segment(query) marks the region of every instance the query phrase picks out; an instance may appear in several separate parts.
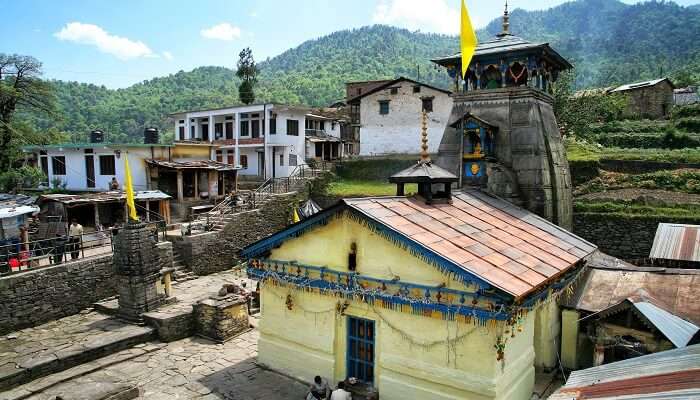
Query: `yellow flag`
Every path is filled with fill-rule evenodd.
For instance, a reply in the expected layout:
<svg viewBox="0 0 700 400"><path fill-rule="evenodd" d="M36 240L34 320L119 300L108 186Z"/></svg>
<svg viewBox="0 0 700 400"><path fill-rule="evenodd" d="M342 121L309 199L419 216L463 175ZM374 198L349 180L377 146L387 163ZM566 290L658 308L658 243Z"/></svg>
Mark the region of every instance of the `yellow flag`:
<svg viewBox="0 0 700 400"><path fill-rule="evenodd" d="M465 0L462 0L461 9L461 51L462 77L464 78L478 43L476 35L471 22L465 2Z"/></svg>
<svg viewBox="0 0 700 400"><path fill-rule="evenodd" d="M129 218L137 222L138 218L135 205L133 185L132 180L130 169L128 161L128 155L124 153L125 177L125 181L126 201L129 211Z"/></svg>
<svg viewBox="0 0 700 400"><path fill-rule="evenodd" d="M293 223L297 223L300 222L300 218L297 211L296 206L293 210Z"/></svg>

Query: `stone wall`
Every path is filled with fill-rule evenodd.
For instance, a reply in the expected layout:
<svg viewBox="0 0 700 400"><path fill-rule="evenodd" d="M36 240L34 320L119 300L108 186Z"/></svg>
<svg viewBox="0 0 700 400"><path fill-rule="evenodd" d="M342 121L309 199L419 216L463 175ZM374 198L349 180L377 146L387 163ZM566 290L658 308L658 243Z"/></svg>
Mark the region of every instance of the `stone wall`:
<svg viewBox="0 0 700 400"><path fill-rule="evenodd" d="M622 259L632 259L648 257L653 243L658 224L663 222L667 223L700 224L700 218L677 218L657 216L633 216L621 214L603 213L575 213L574 218L574 233L598 246L601 251Z"/></svg>
<svg viewBox="0 0 700 400"><path fill-rule="evenodd" d="M34 326L63 317L75 314L97 301L117 294L112 263L112 254L104 256L78 260L55 266L48 267L0 278L0 335L20 329Z"/></svg>
<svg viewBox="0 0 700 400"><path fill-rule="evenodd" d="M237 255L241 249L286 227L289 223L293 205L299 204L309 198L305 192L276 195L259 209L241 213L236 215L234 221L226 226L222 232L212 232L178 238L173 242L182 256L185 263L196 275L205 275L226 270L231 268L240 262Z"/></svg>

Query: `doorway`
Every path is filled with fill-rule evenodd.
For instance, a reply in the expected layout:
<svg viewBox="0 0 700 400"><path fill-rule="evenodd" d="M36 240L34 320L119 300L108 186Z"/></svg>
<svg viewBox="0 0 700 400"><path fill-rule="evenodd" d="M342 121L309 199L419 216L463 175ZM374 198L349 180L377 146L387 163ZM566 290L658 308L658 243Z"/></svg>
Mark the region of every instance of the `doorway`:
<svg viewBox="0 0 700 400"><path fill-rule="evenodd" d="M94 156L90 155L85 155L86 181L86 187L91 188L95 188L95 173L94 160Z"/></svg>
<svg viewBox="0 0 700 400"><path fill-rule="evenodd" d="M347 350L347 376L356 378L365 383L372 384L374 380L375 327L374 321L352 317L348 317Z"/></svg>

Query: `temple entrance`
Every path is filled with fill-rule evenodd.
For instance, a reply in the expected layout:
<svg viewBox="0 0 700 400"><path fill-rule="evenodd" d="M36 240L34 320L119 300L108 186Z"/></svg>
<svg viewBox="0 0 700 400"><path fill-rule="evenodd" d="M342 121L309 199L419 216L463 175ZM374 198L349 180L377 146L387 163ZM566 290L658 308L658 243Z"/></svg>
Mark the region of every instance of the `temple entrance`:
<svg viewBox="0 0 700 400"><path fill-rule="evenodd" d="M374 321L352 317L348 317L347 354L347 376L356 378L365 383L374 383L374 359L375 337L375 326Z"/></svg>

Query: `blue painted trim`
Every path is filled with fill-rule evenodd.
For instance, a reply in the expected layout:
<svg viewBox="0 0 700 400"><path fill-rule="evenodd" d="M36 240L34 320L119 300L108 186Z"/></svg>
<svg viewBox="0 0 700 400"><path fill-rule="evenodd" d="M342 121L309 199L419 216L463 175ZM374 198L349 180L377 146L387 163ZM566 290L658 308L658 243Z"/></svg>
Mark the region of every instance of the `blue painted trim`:
<svg viewBox="0 0 700 400"><path fill-rule="evenodd" d="M452 319L457 315L476 318L480 320L500 320L502 321L510 319L510 314L506 312L493 312L466 306L459 306L436 303L428 303L413 301L409 299L391 295L370 291L365 291L358 295L357 291L346 286L335 283L303 277L292 276L248 267L247 271L250 278L262 281L268 278L275 278L279 281L280 275L284 275L285 281L300 287L312 288L339 294L348 299L357 299L357 296L361 296L361 300L369 304L373 304L377 299L398 306L408 305L412 307L414 313L419 314L425 310L438 311Z"/></svg>

